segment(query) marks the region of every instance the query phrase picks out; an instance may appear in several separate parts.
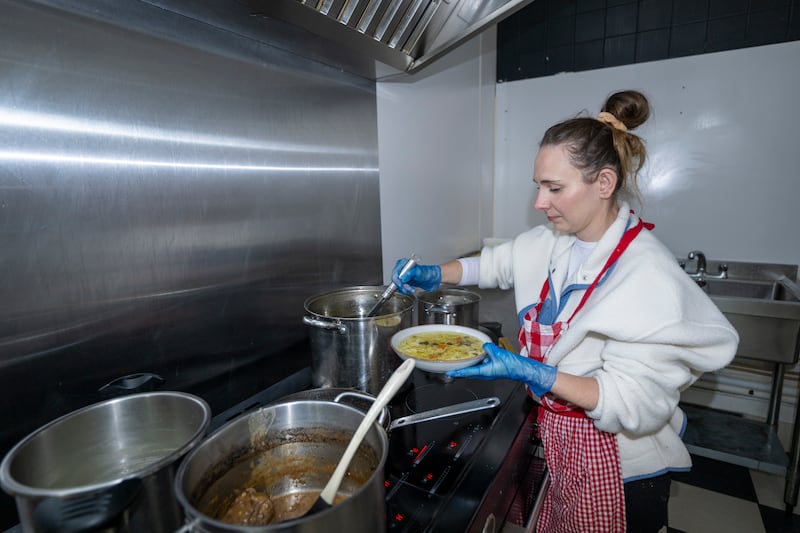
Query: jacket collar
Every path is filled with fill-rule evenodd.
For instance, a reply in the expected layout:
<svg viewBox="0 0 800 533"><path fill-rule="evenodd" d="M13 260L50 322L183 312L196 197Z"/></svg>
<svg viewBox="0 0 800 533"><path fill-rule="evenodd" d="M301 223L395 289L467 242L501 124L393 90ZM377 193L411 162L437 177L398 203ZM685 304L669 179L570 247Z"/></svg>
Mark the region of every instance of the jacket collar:
<svg viewBox="0 0 800 533"><path fill-rule="evenodd" d="M625 231L630 227L638 223L638 217L631 213L629 204L623 201L619 205L619 210L616 218L612 224L606 231L595 248L590 254L578 272L578 281L589 283L596 278L614 249L620 241ZM550 273L564 271L562 275L566 275L566 269L569 258L569 251L576 238L574 234L563 233L558 235L554 245L549 268Z"/></svg>

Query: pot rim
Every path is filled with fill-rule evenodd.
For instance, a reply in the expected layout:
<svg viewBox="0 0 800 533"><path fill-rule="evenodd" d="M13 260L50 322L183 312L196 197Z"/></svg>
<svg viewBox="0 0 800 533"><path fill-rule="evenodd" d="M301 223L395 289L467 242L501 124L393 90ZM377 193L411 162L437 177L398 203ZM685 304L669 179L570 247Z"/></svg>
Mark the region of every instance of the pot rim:
<svg viewBox="0 0 800 533"><path fill-rule="evenodd" d="M154 391L127 395L91 404L65 414L41 426L30 433L10 449L0 465L0 485L9 495L33 498L62 498L101 492L117 485L126 480L146 477L174 462L202 440L211 421L211 410L206 401L196 395L175 391ZM49 488L31 486L18 481L11 472L12 464L20 452L37 437L52 428L88 412L105 408L109 405L139 400L145 397L172 397L190 401L200 408L203 415L203 421L184 444L168 454L138 470L106 481L69 487Z"/></svg>
<svg viewBox="0 0 800 533"><path fill-rule="evenodd" d="M337 409L345 409L358 414L362 419L365 415L364 411L342 403L322 400L294 400L286 402L269 404L241 414L217 429L209 435L196 447L188 453L179 466L174 479L174 494L186 514L188 524L202 523L220 530L233 532L242 531L265 532L291 529L304 521L310 519L308 515L265 526L251 526L232 524L217 520L200 511L189 499L183 489L182 482L191 461L206 446L212 446L215 439L220 438L221 434L238 422L265 410L285 409L288 405L301 404L316 404L335 405ZM372 483L377 475L382 476L385 464L388 459L389 440L387 431L377 421L372 424L378 430L383 449L379 456L378 466L360 488L359 492ZM330 507L313 515L315 517L323 517L337 510L338 505L345 505L346 501ZM217 462L208 469L213 468L221 461Z"/></svg>
<svg viewBox="0 0 800 533"><path fill-rule="evenodd" d="M304 302L304 310L315 317L326 319L341 321L372 321L406 313L413 310L417 299L415 295L405 295L397 292L392 295L390 299L395 298L399 298L407 301L401 310L381 314L374 317L363 316L355 317L343 317L321 314L310 309L310 305L320 298L333 296L339 293L354 292L358 292L363 293L371 291L375 293L375 300L376 302L386 288L386 286L357 285L355 286L343 287L316 294L307 298Z"/></svg>
<svg viewBox="0 0 800 533"><path fill-rule="evenodd" d="M432 305L441 305L444 307L453 307L479 304L482 298L480 294L461 287L441 287L435 291L429 292L421 292L417 297L418 301L427 306ZM448 302L443 303L437 301L444 296L445 297L451 296L464 299L464 301Z"/></svg>

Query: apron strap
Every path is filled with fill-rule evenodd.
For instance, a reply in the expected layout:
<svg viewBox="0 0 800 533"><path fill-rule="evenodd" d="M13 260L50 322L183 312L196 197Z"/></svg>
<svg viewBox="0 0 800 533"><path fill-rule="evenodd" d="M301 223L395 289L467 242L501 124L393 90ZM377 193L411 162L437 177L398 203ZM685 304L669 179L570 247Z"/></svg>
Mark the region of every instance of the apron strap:
<svg viewBox="0 0 800 533"><path fill-rule="evenodd" d="M570 323L576 314L578 313L594 290L603 276L619 258L643 228L650 230L655 226L650 223L646 223L640 219L637 225L627 230L623 235L620 241L609 257L601 271L593 282L586 290L580 302L566 323Z"/></svg>

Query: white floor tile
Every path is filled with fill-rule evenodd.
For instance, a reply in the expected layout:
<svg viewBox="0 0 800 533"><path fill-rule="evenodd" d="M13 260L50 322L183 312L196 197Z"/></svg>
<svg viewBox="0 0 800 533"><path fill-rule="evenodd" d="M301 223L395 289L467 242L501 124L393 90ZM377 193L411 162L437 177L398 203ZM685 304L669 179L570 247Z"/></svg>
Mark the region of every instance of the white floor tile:
<svg viewBox="0 0 800 533"><path fill-rule="evenodd" d="M672 482L669 505L669 526L683 531L687 533L766 533L757 504L747 501L678 482Z"/></svg>
<svg viewBox="0 0 800 533"><path fill-rule="evenodd" d="M750 474L757 497L760 504L784 511L785 505L783 500L785 487L785 477L751 470ZM800 504L793 509L794 514L800 515Z"/></svg>

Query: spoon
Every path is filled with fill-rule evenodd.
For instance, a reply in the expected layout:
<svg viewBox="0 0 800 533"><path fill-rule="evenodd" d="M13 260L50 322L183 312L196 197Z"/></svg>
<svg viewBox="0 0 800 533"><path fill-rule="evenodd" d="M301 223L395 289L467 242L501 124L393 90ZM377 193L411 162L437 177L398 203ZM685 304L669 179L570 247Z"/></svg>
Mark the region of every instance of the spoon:
<svg viewBox="0 0 800 533"><path fill-rule="evenodd" d="M387 287L367 314L367 317L372 318L378 315L379 311L385 302L389 300L393 294L397 291L398 287L393 280ZM399 272L400 277L406 273L418 263L419 259L415 254L412 254Z"/></svg>
<svg viewBox="0 0 800 533"><path fill-rule="evenodd" d="M396 369L381 390L379 394L359 425L354 434L330 479L323 489L320 495L306 515L312 515L332 507L336 495L343 478L351 461L364 437L381 412L408 378L414 368L415 364L414 359L408 359Z"/></svg>

